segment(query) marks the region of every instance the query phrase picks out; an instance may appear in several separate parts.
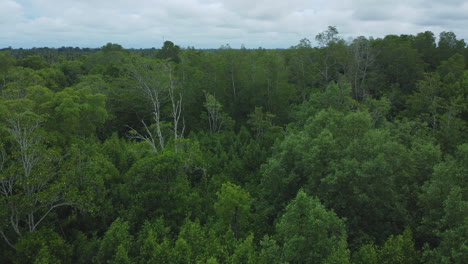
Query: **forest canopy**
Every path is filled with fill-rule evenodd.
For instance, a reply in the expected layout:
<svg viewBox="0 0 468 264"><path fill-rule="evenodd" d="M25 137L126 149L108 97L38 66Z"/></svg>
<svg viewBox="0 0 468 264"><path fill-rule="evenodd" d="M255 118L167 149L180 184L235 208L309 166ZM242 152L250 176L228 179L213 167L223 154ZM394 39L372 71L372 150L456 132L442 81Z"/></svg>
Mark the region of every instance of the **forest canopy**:
<svg viewBox="0 0 468 264"><path fill-rule="evenodd" d="M468 263L468 49L465 42L452 32L441 32L438 38L428 31L412 35L390 35L377 39L362 37L344 41L335 27L330 27L315 37L316 47L308 38L287 49L234 49L227 45L211 50L183 48L167 40L160 49L126 49L112 42L98 49L64 47L60 48L3 49L0 53L0 263L461 263Z"/></svg>

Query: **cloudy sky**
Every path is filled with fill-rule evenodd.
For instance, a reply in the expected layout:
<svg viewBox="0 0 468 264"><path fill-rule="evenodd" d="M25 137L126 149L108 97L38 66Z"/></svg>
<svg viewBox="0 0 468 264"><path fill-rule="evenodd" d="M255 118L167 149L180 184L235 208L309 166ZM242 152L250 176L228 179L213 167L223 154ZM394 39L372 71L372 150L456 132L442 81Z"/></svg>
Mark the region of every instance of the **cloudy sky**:
<svg viewBox="0 0 468 264"><path fill-rule="evenodd" d="M127 48L140 48L161 47L164 40L170 40L183 47L192 46L199 48L217 48L226 43L237 49L242 43L248 48L286 48L296 44L304 37L313 40L316 34L324 30L330 25L336 26L345 39L362 35L380 37L390 34L413 34L429 30L437 35L443 31L453 31L459 39L468 40L468 0L0 0L0 48L11 46L15 48L76 46L83 47L99 47L109 42L118 43Z"/></svg>

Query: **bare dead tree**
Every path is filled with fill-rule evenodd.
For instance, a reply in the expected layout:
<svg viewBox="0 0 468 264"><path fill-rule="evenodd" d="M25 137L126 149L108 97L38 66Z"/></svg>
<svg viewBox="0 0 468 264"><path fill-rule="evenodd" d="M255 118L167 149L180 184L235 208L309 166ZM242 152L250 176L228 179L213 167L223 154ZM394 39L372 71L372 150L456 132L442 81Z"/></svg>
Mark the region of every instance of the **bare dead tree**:
<svg viewBox="0 0 468 264"><path fill-rule="evenodd" d="M129 137L135 139L141 140L147 142L152 148L155 153L158 153L158 145L157 138L155 138L154 134L146 124L143 120L141 121L145 129L145 133L144 134L140 133L135 129L131 127L128 128L132 129L130 134Z"/></svg>
<svg viewBox="0 0 468 264"><path fill-rule="evenodd" d="M3 147L0 151L0 191L1 195L5 197L9 197L13 196L13 191L15 180L15 175L5 175L5 164L7 159L7 155ZM8 206L10 210L10 215L9 220L14 232L21 237L21 233L18 227L19 225L19 218L14 206L13 207L10 200L6 200ZM11 247L15 248L13 244L7 236L2 228L0 228L0 233L5 242Z"/></svg>
<svg viewBox="0 0 468 264"><path fill-rule="evenodd" d="M374 65L375 61L375 54L368 39L361 37L354 40L350 47L352 58L351 62L348 67L348 77L352 84L354 92L356 99L362 99L365 94L363 87L366 81L370 71Z"/></svg>
<svg viewBox="0 0 468 264"><path fill-rule="evenodd" d="M204 105L207 111L209 126L211 132L215 132L217 133L221 130L223 123L222 116L221 118L222 111L221 113L222 106L216 99L214 96L206 92L205 93L205 101Z"/></svg>
<svg viewBox="0 0 468 264"><path fill-rule="evenodd" d="M173 125L174 139L183 138L183 136L185 128L185 123L183 119L182 125L180 133L179 131L179 126L182 110L182 94L178 92L178 99L176 99L175 91L176 89L176 85L174 79L173 80L172 70L171 66L167 65L166 66L166 70L169 76L169 94L171 101L172 109L171 114L173 118Z"/></svg>
<svg viewBox="0 0 468 264"><path fill-rule="evenodd" d="M166 103L170 100L171 107L172 127L174 140L182 138L185 130L185 123L182 114L182 94L176 92L177 88L177 84L173 77L173 68L168 62L160 62L152 63L139 60L138 64L132 64L127 74L137 81L138 87L149 100L151 104L155 131L143 121L142 122L145 129L144 133L140 133L132 128L132 133L131 137L142 140L150 144L153 150L157 153L165 148L165 142L166 136L163 131L163 127L162 104Z"/></svg>
<svg viewBox="0 0 468 264"><path fill-rule="evenodd" d="M134 138L142 139L150 144L155 152L158 153L157 142L159 143L159 148L162 150L165 146L165 139L162 132L161 115L161 104L160 97L163 90L161 81L155 73L154 65L151 65L147 63L139 63L138 65L132 64L128 73L131 77L137 81L139 88L150 102L152 107L152 113L156 129L156 135L152 130L151 131L143 120L142 121L145 128L146 135L142 135L133 129L135 135Z"/></svg>
<svg viewBox="0 0 468 264"><path fill-rule="evenodd" d="M36 130L40 126L40 122L36 119L27 117L24 113L8 120L9 126L7 130L14 144L12 150L13 154L8 155L4 148L0 152L0 192L7 209L9 227L17 238L23 235L24 226L28 232L36 231L39 226L53 210L59 207L73 205L74 203L68 202L59 192L49 192L48 187L56 174L51 171L42 171L38 168L40 163L45 161L44 147ZM12 239L8 238L7 229L0 227L0 233L5 242L14 249ZM41 194L47 192L52 194L45 199Z"/></svg>

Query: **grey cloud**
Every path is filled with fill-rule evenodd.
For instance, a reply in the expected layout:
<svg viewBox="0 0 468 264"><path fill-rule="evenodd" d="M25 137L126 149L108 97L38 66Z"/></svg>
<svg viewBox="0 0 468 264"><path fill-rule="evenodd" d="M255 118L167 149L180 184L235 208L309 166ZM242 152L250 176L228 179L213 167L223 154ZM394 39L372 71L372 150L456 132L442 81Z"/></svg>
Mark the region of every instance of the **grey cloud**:
<svg viewBox="0 0 468 264"><path fill-rule="evenodd" d="M468 7L463 9L446 10L448 9L435 11L433 17L437 19L451 21L458 21L462 22L468 20Z"/></svg>
<svg viewBox="0 0 468 264"><path fill-rule="evenodd" d="M242 17L257 18L255 19L266 20L279 19L293 12L298 10L302 10L308 7L311 3L310 1L302 0L277 1L267 0L224 0L220 2L222 2L223 6Z"/></svg>
<svg viewBox="0 0 468 264"><path fill-rule="evenodd" d="M358 9L353 12L353 18L364 21L380 21L389 20L393 18L395 18L396 14L395 14L390 10L385 10L381 8L377 7L363 7Z"/></svg>
<svg viewBox="0 0 468 264"><path fill-rule="evenodd" d="M441 31L454 31L458 36L467 37L468 33L464 27L467 23L468 3L462 0L439 1L431 0L382 0L377 3L373 0L185 0L30 0L0 0L0 45L17 47L46 46L101 46L108 42L116 42L127 47L149 47L161 45L162 39L169 39L182 46L209 47L215 48L229 42L234 47L244 44L248 47L287 47L295 45L303 36L313 40L316 34L326 29L328 25L335 25L344 37L354 37L359 35L380 37L389 34L414 34L431 29L436 35Z"/></svg>

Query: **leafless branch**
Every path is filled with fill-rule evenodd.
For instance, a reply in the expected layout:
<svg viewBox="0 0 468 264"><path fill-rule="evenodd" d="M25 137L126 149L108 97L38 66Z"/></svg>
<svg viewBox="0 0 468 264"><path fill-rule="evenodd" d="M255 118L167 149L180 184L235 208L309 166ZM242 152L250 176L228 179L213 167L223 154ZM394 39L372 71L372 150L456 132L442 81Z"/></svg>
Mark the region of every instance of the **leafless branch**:
<svg viewBox="0 0 468 264"><path fill-rule="evenodd" d="M30 231L34 231L37 227L45 218L51 211L58 207L65 206L69 206L77 204L75 203L58 203L60 204L56 204L50 207L43 215L34 225L33 223L32 230Z"/></svg>

